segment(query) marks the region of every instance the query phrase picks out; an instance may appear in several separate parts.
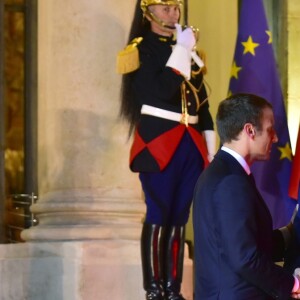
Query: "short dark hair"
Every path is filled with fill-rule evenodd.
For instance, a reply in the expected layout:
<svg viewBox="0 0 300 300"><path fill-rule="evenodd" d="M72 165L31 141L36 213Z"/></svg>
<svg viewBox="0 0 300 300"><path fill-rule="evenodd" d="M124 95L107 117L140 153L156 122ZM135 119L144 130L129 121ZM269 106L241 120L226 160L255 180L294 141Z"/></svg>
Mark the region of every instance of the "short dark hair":
<svg viewBox="0 0 300 300"><path fill-rule="evenodd" d="M220 102L217 113L216 122L218 132L220 139L221 144L232 141L232 140L236 140L243 128L246 123L251 123L259 132L261 129L261 119L263 112L264 108L271 108L272 110L272 105L265 99L259 96L252 94L244 94L235 94Z"/></svg>

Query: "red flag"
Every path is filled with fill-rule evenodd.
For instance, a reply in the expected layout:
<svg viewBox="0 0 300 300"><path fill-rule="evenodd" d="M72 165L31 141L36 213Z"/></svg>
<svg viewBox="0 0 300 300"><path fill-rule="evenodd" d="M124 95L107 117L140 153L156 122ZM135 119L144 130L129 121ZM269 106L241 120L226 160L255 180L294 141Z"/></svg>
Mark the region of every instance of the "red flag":
<svg viewBox="0 0 300 300"><path fill-rule="evenodd" d="M298 135L297 139L296 150L295 155L293 159L291 175L289 187L289 196L294 199L298 200L299 187L300 179L300 126L299 124Z"/></svg>

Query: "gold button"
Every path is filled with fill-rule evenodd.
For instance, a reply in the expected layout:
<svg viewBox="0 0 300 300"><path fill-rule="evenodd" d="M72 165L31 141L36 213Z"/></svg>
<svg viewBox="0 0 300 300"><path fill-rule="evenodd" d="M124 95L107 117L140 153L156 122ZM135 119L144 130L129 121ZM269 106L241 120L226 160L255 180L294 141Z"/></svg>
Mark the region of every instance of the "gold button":
<svg viewBox="0 0 300 300"><path fill-rule="evenodd" d="M191 92L188 90L185 92L188 94Z"/></svg>
<svg viewBox="0 0 300 300"><path fill-rule="evenodd" d="M191 102L188 102L188 106L191 106Z"/></svg>

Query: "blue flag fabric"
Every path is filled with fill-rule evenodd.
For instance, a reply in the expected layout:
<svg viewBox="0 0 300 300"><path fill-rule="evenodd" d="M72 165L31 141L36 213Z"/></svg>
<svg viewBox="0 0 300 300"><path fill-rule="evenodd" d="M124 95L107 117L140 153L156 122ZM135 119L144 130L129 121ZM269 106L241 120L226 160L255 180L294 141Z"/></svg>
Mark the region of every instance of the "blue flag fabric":
<svg viewBox="0 0 300 300"><path fill-rule="evenodd" d="M263 0L243 0L241 8L238 33L234 58L232 65L229 92L230 94L241 93L249 93L258 95L269 101L273 106L275 121L275 127L279 141L273 145L271 155L269 161L256 162L251 166L251 170L255 178L257 186L268 206L273 218L273 224L274 228L278 228L287 224L289 221L295 206L297 203L288 196L288 190L291 168L292 154L283 97L275 62L275 58L272 45L272 36L269 30L263 4Z"/></svg>

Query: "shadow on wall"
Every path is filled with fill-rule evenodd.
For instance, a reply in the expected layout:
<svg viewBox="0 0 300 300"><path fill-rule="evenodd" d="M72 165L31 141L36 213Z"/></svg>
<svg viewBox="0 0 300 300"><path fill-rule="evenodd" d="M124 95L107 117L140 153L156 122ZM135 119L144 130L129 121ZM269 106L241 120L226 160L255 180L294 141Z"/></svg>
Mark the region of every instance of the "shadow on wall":
<svg viewBox="0 0 300 300"><path fill-rule="evenodd" d="M65 110L58 113L53 144L56 146L47 148L47 145L39 151L42 157L44 152L46 160L41 160L45 163L40 166L40 171L43 176L47 173L48 182L54 185L55 189L81 187L91 187L94 185L101 185L101 181L111 178L115 170L111 170L110 165L115 163L112 159L119 160L118 155L114 156L120 149L116 143L118 142L114 136L115 127L110 117L97 114L92 112L69 110Z"/></svg>

